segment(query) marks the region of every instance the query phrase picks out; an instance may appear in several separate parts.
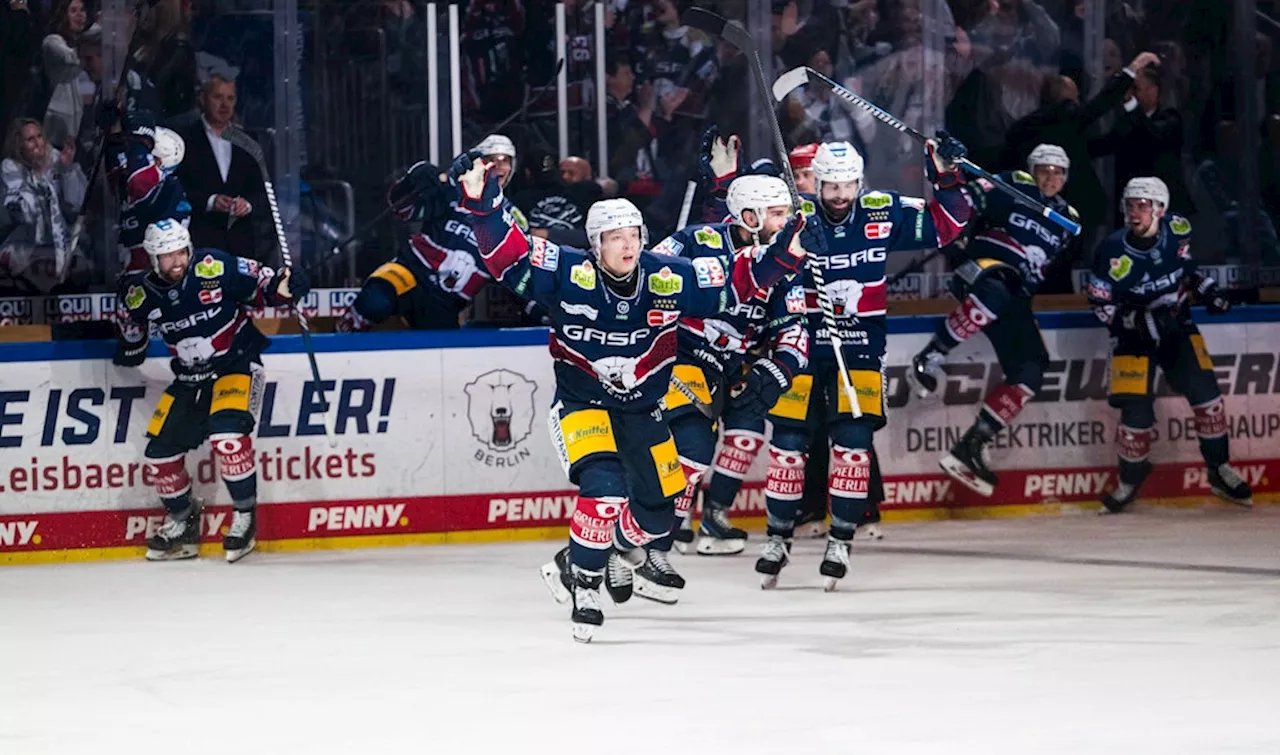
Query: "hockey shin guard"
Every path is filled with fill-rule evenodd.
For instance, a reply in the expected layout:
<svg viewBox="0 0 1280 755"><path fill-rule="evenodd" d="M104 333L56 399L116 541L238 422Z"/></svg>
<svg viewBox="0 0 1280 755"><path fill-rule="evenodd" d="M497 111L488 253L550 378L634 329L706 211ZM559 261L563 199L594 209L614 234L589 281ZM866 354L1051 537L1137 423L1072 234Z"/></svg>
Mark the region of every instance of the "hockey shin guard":
<svg viewBox="0 0 1280 755"><path fill-rule="evenodd" d="M587 497L579 495L570 526L570 558L572 563L590 571L598 571L604 568L614 541L614 528L628 500L624 497L616 496Z"/></svg>
<svg viewBox="0 0 1280 755"><path fill-rule="evenodd" d="M220 474L233 501L235 509L243 511L252 510L256 505L257 480L256 466L251 437L240 433L216 433L209 436L218 464Z"/></svg>
<svg viewBox="0 0 1280 755"><path fill-rule="evenodd" d="M1229 445L1224 400L1219 396L1207 402L1192 407L1197 434L1202 455L1208 467L1215 468L1229 461Z"/></svg>
<svg viewBox="0 0 1280 755"><path fill-rule="evenodd" d="M808 456L807 452L787 450L770 445L769 450L770 456L766 479L767 530L769 535L779 535L785 538L792 538L795 526L796 512L804 491L804 471Z"/></svg>
<svg viewBox="0 0 1280 755"><path fill-rule="evenodd" d="M833 445L831 451L831 463L829 475L829 488L831 499L832 520L831 527L832 534L840 539L851 539L856 526L867 521L871 510L871 503L869 499L871 471L871 456L869 451Z"/></svg>
<svg viewBox="0 0 1280 755"><path fill-rule="evenodd" d="M724 437L714 461L704 504L726 509L731 507L739 492L746 475L764 445L764 435L753 431L729 429L725 431Z"/></svg>
<svg viewBox="0 0 1280 755"><path fill-rule="evenodd" d="M993 437L1009 425L1036 394L1036 389L1024 384L1006 384L999 386L987 396L971 431L978 433L984 441Z"/></svg>
<svg viewBox="0 0 1280 755"><path fill-rule="evenodd" d="M1120 482L1135 487L1140 486L1151 469L1148 459L1152 434L1152 427L1132 427L1122 423L1117 426L1116 439Z"/></svg>
<svg viewBox="0 0 1280 755"><path fill-rule="evenodd" d="M190 498L191 480L185 466L185 453L163 458L150 458L146 459L147 471L152 475L154 487L168 513L180 520L191 507L192 503Z"/></svg>

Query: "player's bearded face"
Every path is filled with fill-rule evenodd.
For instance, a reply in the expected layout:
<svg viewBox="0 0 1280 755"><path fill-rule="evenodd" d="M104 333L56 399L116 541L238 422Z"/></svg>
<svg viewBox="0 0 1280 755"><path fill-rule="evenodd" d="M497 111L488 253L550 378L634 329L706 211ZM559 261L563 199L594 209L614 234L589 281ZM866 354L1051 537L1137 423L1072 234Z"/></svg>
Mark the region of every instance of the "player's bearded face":
<svg viewBox="0 0 1280 755"><path fill-rule="evenodd" d="M162 254L157 256L158 270L160 277L175 282L181 279L187 269L190 259L190 250L186 249Z"/></svg>
<svg viewBox="0 0 1280 755"><path fill-rule="evenodd" d="M1039 190L1047 197L1053 197L1062 191L1067 179L1066 171L1062 167L1046 165L1037 165L1034 169L1034 177Z"/></svg>
<svg viewBox="0 0 1280 755"><path fill-rule="evenodd" d="M624 278L632 273L637 265L641 250L641 236L639 227L632 227L604 231L601 235L599 252L600 264L606 272L617 278Z"/></svg>
<svg viewBox="0 0 1280 755"><path fill-rule="evenodd" d="M1154 234L1158 226L1158 220L1161 214L1151 200L1147 199L1130 198L1125 200L1125 212L1126 222L1131 232L1140 237L1148 237Z"/></svg>
<svg viewBox="0 0 1280 755"><path fill-rule="evenodd" d="M850 210L859 188L859 182L855 181L837 182L825 182L821 183L821 192L820 199L827 213L835 219L842 219Z"/></svg>
<svg viewBox="0 0 1280 755"><path fill-rule="evenodd" d="M814 193L816 189L816 182L812 166L794 169L793 174L796 186L798 192L810 194Z"/></svg>
<svg viewBox="0 0 1280 755"><path fill-rule="evenodd" d="M491 164L495 173L498 175L501 186L505 188L509 181L513 170L513 166L511 158L506 155L495 154L485 156L485 161Z"/></svg>

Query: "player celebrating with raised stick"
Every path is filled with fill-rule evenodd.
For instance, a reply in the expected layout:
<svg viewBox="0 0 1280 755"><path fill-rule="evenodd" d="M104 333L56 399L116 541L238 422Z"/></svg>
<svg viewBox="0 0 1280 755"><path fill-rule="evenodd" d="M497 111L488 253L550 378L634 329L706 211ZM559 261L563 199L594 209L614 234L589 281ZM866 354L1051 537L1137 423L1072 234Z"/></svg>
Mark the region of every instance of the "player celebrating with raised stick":
<svg viewBox="0 0 1280 755"><path fill-rule="evenodd" d="M592 248L586 252L528 236L503 207L502 187L492 168L473 151L456 158L448 174L461 191L459 207L469 215L483 262L496 281L547 308L552 321L550 350L555 362L557 390L552 411L552 432L571 481L579 487L569 546L542 570L548 586L561 601L571 600L574 638L587 643L604 620L599 593L605 568L636 568L645 562L643 546L667 534L673 521L675 498L686 489L686 480L660 406L677 352L676 320L681 316L714 316L768 288L801 265L804 253L798 242L805 221L797 214L767 247L750 256L685 259L649 252L641 212L626 199L603 200L590 207L585 227Z"/></svg>

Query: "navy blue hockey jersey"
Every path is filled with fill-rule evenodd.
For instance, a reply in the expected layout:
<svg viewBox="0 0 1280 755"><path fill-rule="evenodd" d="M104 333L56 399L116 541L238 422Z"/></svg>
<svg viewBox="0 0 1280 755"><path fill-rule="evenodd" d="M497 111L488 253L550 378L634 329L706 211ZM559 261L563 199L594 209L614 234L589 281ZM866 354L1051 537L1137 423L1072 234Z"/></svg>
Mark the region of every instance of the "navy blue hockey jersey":
<svg viewBox="0 0 1280 755"><path fill-rule="evenodd" d="M1127 229L1118 230L1106 238L1097 249L1086 293L1100 319L1109 325L1128 314L1166 311L1177 312L1187 305L1191 289L1212 279L1200 275L1190 253L1191 223L1179 215L1168 215L1159 221L1160 226L1153 246L1146 250L1139 249L1130 242Z"/></svg>
<svg viewBox="0 0 1280 755"><path fill-rule="evenodd" d="M1043 280L1045 268L1055 261L1073 238L1069 232L1019 202L985 178L975 178L966 186L978 210L969 229L973 233L963 251L964 258L969 261L993 259L1018 269L1026 294L1033 294ZM1030 174L1020 170L1000 174L998 179L1034 200L1047 205L1066 217L1078 221L1079 215L1060 194L1051 198L1043 195ZM957 265L957 273L963 277L963 265Z"/></svg>
<svg viewBox="0 0 1280 755"><path fill-rule="evenodd" d="M186 225L193 211L176 173L167 176L150 192L134 202L125 202L121 212L118 241L122 261L127 273L151 268L151 262L142 245L146 227L163 219L172 219Z"/></svg>

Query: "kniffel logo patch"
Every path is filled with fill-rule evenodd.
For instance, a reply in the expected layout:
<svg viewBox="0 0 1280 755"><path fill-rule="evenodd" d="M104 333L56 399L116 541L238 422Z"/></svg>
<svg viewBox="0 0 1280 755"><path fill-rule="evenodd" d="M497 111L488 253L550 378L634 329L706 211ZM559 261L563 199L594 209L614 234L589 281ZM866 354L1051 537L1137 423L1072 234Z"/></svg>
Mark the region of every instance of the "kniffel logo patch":
<svg viewBox="0 0 1280 755"><path fill-rule="evenodd" d="M702 288L716 288L723 287L725 283L725 275L723 267L719 259L711 257L693 259L692 264L695 273L698 286Z"/></svg>
<svg viewBox="0 0 1280 755"><path fill-rule="evenodd" d="M664 266L658 272L648 275L648 287L651 293L662 296L668 296L680 293L683 289L683 280L680 275L673 273L670 267Z"/></svg>
<svg viewBox="0 0 1280 755"><path fill-rule="evenodd" d="M877 223L869 223L864 226L864 233L866 238L870 240L881 240L889 237L893 224L890 222L881 222Z"/></svg>
<svg viewBox="0 0 1280 755"><path fill-rule="evenodd" d="M468 402L467 414L473 436L487 449L496 452L512 452L530 436L535 412L534 399L538 385L523 375L506 369L499 369L482 374L464 387Z"/></svg>
<svg viewBox="0 0 1280 755"><path fill-rule="evenodd" d="M196 264L195 271L197 277L208 279L216 278L223 275L225 270L223 262L215 259L212 255L206 255L201 261Z"/></svg>

